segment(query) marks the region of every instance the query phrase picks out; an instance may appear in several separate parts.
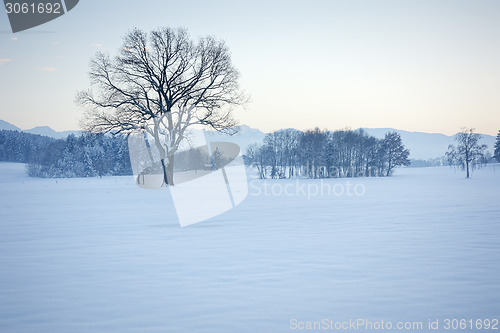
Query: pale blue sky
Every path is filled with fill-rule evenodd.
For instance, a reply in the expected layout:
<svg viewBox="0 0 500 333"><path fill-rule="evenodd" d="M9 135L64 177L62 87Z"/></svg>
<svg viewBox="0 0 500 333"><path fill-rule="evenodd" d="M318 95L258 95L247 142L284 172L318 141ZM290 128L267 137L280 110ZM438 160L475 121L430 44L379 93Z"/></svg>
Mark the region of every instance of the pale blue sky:
<svg viewBox="0 0 500 333"><path fill-rule="evenodd" d="M2 9L0 17L0 118L25 129L45 124L57 130L77 129L81 112L73 102L76 91L89 87L87 72L89 60L96 51L103 50L114 54L120 45L122 36L133 27L149 30L160 26L187 27L193 37L210 34L225 40L232 51L234 63L241 73L241 84L253 101L235 115L241 122L265 131L286 127L305 129L317 126L330 129L366 127L392 127L405 130L453 134L463 126L475 127L479 132L495 135L500 127L500 1L421 0L413 1L173 1L165 0L121 1L82 0L74 9L58 19L23 33L11 34L6 13Z"/></svg>

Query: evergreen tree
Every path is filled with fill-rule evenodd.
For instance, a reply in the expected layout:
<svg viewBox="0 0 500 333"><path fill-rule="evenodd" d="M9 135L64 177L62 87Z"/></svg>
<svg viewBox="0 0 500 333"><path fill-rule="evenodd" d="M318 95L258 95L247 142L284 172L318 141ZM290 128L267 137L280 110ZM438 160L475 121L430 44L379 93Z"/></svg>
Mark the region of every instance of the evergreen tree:
<svg viewBox="0 0 500 333"><path fill-rule="evenodd" d="M55 139L44 136L9 130L0 130L0 161L24 163L28 163L36 158L37 155L42 153Z"/></svg>
<svg viewBox="0 0 500 333"><path fill-rule="evenodd" d="M496 142L494 148L494 157L498 160L496 161L500 162L500 129L498 135L497 133Z"/></svg>

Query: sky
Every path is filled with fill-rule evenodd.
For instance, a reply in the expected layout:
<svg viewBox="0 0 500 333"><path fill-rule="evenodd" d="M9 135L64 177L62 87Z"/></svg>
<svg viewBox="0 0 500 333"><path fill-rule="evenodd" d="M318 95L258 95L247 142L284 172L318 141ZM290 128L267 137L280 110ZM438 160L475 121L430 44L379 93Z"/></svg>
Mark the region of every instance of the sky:
<svg viewBox="0 0 500 333"><path fill-rule="evenodd" d="M281 1L182 1L160 0L124 1L80 0L79 4L68 13L52 21L24 32L12 33L5 10L0 10L0 118L24 129L47 125L58 131L78 129L84 111L74 103L76 92L90 88L88 73L90 60L96 52L103 51L115 56L122 43L122 37L134 27L148 31L163 26L187 28L193 38L209 35L225 40L231 52L233 63L241 74L240 85L251 98L245 108L235 110L235 117L242 123L266 132L282 128L310 129L316 127L325 129L390 127L409 131L454 134L462 127L473 127L480 133L496 135L500 127L500 1L492 0L464 1L459 0Z"/></svg>

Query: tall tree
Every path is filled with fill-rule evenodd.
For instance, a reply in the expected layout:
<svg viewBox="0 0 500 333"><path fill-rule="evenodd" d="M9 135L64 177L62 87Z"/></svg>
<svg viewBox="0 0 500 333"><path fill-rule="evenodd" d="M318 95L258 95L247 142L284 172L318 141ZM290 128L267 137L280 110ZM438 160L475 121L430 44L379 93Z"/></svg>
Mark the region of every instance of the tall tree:
<svg viewBox="0 0 500 333"><path fill-rule="evenodd" d="M400 135L396 132L390 132L385 135L382 145L385 157L387 163L387 167L386 176L390 175L394 167L399 166L407 166L411 163L408 158L409 154L409 150L405 148L402 142Z"/></svg>
<svg viewBox="0 0 500 333"><path fill-rule="evenodd" d="M300 151L302 163L306 175L311 178L319 178L324 176L325 170L321 167L325 166L324 159L324 149L326 145L326 132L316 127L314 130L309 130L305 131L300 140Z"/></svg>
<svg viewBox="0 0 500 333"><path fill-rule="evenodd" d="M487 146L483 144L479 144L479 140L481 139L481 135L474 132L474 128L462 128L461 132L455 135L455 141L458 143L457 147L450 145L446 155L451 162L459 165L466 170L466 177L470 179L470 169L473 169L482 159L487 148Z"/></svg>
<svg viewBox="0 0 500 333"><path fill-rule="evenodd" d="M495 144L494 149L494 157L498 160L496 161L500 162L500 129L499 132L497 135Z"/></svg>
<svg viewBox="0 0 500 333"><path fill-rule="evenodd" d="M187 129L194 125L203 125L219 131L231 132L236 124L231 114L232 107L243 103L245 99L238 85L239 73L232 64L229 51L224 42L211 37L204 37L196 42L191 40L186 30L182 29L161 28L148 33L135 28L124 37L123 45L114 59L103 53L99 53L92 59L90 69L91 89L78 93L77 102L86 107L87 113L82 125L90 132L132 133L147 132L154 140L154 146L158 151L165 184L173 185L173 171L174 155L187 133Z"/></svg>

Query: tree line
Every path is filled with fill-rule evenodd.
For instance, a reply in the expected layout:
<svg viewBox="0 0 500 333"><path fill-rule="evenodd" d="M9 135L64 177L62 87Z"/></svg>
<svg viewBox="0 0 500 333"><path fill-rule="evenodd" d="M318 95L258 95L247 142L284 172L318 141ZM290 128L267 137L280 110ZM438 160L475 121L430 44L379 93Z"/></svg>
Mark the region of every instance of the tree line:
<svg viewBox="0 0 500 333"><path fill-rule="evenodd" d="M56 140L50 137L32 134L9 130L0 130L0 161L7 162L28 163L36 158L35 157L45 151L46 148Z"/></svg>
<svg viewBox="0 0 500 333"><path fill-rule="evenodd" d="M28 164L28 174L33 177L53 178L58 177L68 178L75 177L90 177L116 175L128 175L132 174L130 163L127 140L126 136L107 136L103 134L96 134L86 133L79 136L70 135L65 139L56 139L44 136L14 131L1 130L0 135L0 161L26 163Z"/></svg>
<svg viewBox="0 0 500 333"><path fill-rule="evenodd" d="M313 178L390 176L395 166L407 166L411 163L408 158L409 150L404 147L400 135L395 132L388 132L383 139L378 139L365 133L362 129L354 131L352 130L322 131L317 128L303 132L295 129L286 129L267 134L262 145L254 144L248 147L246 155L248 162L256 166L258 170L260 178L288 178L297 176Z"/></svg>
<svg viewBox="0 0 500 333"><path fill-rule="evenodd" d="M362 130L321 131L317 128L303 132L293 129L286 129L267 134L262 145L254 144L248 147L246 157L247 162L257 167L260 178L287 178L298 176L313 178L376 176L389 176L396 166L406 166L410 164L408 149L405 149L400 136L395 132L388 132L383 140L368 135ZM15 131L0 130L0 161L10 162L27 163L30 177L89 177L115 175L132 175L126 136L120 135L115 136L87 133L80 136L71 135L64 139L56 139L44 136ZM465 170L474 168L488 159L484 145L479 144L480 136L471 129L465 129L456 136L457 146L451 146L445 157L449 164L463 167ZM500 162L500 130L494 148L494 157Z"/></svg>

